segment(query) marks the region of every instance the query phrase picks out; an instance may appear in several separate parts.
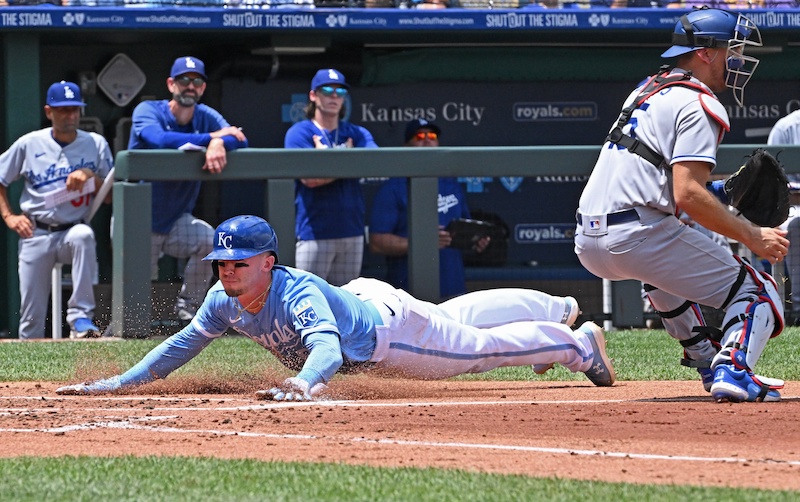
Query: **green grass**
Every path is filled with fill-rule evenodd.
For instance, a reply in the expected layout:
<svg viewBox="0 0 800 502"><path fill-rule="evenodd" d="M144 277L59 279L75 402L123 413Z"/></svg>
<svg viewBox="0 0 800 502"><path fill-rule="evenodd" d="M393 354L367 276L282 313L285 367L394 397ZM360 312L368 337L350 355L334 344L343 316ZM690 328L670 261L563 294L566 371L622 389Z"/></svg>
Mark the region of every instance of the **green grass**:
<svg viewBox="0 0 800 502"><path fill-rule="evenodd" d="M555 501L566 500L642 500L671 502L675 500L732 501L796 500L797 492L604 483L431 469L379 468L335 464L293 463L172 457L123 457L109 458L75 457L47 458L15 457L0 460L0 500L28 501L49 500L181 501L252 500L311 501L367 500L470 501L537 500ZM73 382L81 378L105 376L127 369L160 342L152 339L83 343L0 343L0 381L54 381ZM614 359L619 380L676 380L697 379L695 371L678 365L682 352L679 345L662 330L632 330L607 333L608 353ZM244 337L226 337L215 342L175 374L198 378L212 375L219 378L244 381L268 371L290 374L266 351ZM759 373L788 380L800 380L800 328L790 328L770 342L758 366ZM530 368L502 368L483 374L458 377L465 380L531 380ZM551 380L584 380L584 375L574 375L561 367L540 378Z"/></svg>
<svg viewBox="0 0 800 502"><path fill-rule="evenodd" d="M0 381L73 381L77 378L108 376L127 369L158 344L159 340L137 340L113 341L105 343L0 343ZM688 380L697 378L696 372L679 364L682 354L680 345L662 330L622 330L607 333L608 352L614 362L619 380ZM223 338L214 342L196 358L174 374L198 377L212 375L222 378L244 378L269 370L280 373L286 371L271 354L245 337L234 336ZM787 328L781 335L768 343L757 369L759 374L788 380L800 380L800 328ZM459 377L463 380L531 380L532 374L528 367L503 368L486 373ZM573 374L563 368L557 367L539 379L558 381L585 380L583 374Z"/></svg>
<svg viewBox="0 0 800 502"><path fill-rule="evenodd" d="M112 458L66 457L54 459L20 457L0 460L0 498L18 502L48 500L91 501L304 501L434 501L438 502L503 501L536 501L645 500L649 502L672 502L676 500L731 501L751 502L793 500L798 495L789 492L651 485L644 486L559 479L543 479L514 475L498 475L449 470L406 468L376 468L335 464L264 462L248 460L219 460L206 458L154 457L120 457Z"/></svg>

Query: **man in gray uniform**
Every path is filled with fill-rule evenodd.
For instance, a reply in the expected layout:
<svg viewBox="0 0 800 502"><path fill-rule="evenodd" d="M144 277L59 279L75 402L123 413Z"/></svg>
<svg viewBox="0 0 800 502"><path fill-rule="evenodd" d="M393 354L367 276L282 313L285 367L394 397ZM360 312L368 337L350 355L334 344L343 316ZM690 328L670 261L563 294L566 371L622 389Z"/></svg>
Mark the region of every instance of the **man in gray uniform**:
<svg viewBox="0 0 800 502"><path fill-rule="evenodd" d="M83 104L79 88L75 83L62 81L50 86L44 111L53 126L23 135L0 157L0 214L8 228L19 234L19 274L21 301L19 335L21 339L43 338L52 267L57 263L71 264L73 288L68 304L66 318L71 328L71 338L94 337L101 335L93 320L95 301L92 283L97 271L96 246L93 229L86 222L94 192L85 190L85 184L93 178L96 191L113 165L113 158L107 141L100 135L78 129ZM21 214L14 214L8 198L7 187L18 178L23 178L25 183L20 200Z"/></svg>
<svg viewBox="0 0 800 502"><path fill-rule="evenodd" d="M738 241L774 264L786 256L789 244L784 230L761 228L734 216L728 209L723 190L706 190L706 184L716 164L717 148L729 126L728 114L714 93L731 89L737 102L742 105L744 88L759 60L745 55L746 47L762 45L759 30L747 17L719 9L698 9L681 17L676 25L671 46L661 57L676 58L675 67L664 68L631 93L619 118L608 137L579 202L575 250L582 264L595 275L612 280L634 279L642 281L655 310L661 315L666 330L685 347L685 364L699 369L705 387L717 401L778 401L783 381L756 376L752 371L769 339L783 331L783 308L774 280L723 248L698 231L684 224L675 216L681 210L703 227ZM721 330L707 326L698 305L705 305L726 311Z"/></svg>

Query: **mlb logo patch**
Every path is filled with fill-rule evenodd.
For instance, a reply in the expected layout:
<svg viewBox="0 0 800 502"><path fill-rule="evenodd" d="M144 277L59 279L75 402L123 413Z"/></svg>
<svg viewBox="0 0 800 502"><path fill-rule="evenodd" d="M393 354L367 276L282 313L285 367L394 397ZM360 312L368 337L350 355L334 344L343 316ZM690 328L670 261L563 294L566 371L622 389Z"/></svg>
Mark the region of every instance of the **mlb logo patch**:
<svg viewBox="0 0 800 502"><path fill-rule="evenodd" d="M292 313L298 320L302 327L307 328L316 324L318 317L312 306L311 301L307 300L304 300L294 307Z"/></svg>
<svg viewBox="0 0 800 502"><path fill-rule="evenodd" d="M599 230L601 226L600 220L598 219L590 219L588 223L589 223L589 228L593 230Z"/></svg>

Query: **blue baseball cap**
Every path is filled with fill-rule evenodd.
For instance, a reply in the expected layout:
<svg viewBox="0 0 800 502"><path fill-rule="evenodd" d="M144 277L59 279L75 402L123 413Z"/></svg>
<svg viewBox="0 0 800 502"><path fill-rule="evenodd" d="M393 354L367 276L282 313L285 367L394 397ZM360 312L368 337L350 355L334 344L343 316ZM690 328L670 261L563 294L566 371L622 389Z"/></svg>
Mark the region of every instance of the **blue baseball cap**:
<svg viewBox="0 0 800 502"><path fill-rule="evenodd" d="M428 129L434 132L438 135L441 135L441 129L434 123L424 119L415 119L408 122L406 126L405 133L405 140L406 144L420 129Z"/></svg>
<svg viewBox="0 0 800 502"><path fill-rule="evenodd" d="M53 84L49 87L47 94L47 100L46 104L51 107L86 106L86 104L82 102L80 89L78 85L72 82L68 82L63 80Z"/></svg>
<svg viewBox="0 0 800 502"><path fill-rule="evenodd" d="M174 62L169 76L172 78L188 73L198 73L203 79L207 80L207 77L205 73L205 67L203 61L195 57L190 56L178 57Z"/></svg>
<svg viewBox="0 0 800 502"><path fill-rule="evenodd" d="M349 90L350 86L345 82L345 77L342 73L335 69L329 68L331 69L322 69L317 72L313 78L311 84L311 90L315 90L322 86L326 85L337 84Z"/></svg>

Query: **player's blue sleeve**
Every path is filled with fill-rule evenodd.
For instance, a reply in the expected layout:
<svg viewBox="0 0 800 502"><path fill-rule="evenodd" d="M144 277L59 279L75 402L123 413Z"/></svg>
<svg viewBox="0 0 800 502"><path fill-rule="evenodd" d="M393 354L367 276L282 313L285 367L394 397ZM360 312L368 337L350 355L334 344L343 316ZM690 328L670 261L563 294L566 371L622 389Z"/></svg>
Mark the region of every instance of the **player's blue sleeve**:
<svg viewBox="0 0 800 502"><path fill-rule="evenodd" d="M727 195L724 190L725 180L714 180L716 181L707 182L706 187L717 199L724 204L727 205L730 203Z"/></svg>
<svg viewBox="0 0 800 502"><path fill-rule="evenodd" d="M135 108L132 118L132 131L151 149L177 149L187 143L199 146L207 146L211 139L210 133L188 133L174 132L167 130L164 117L157 103L144 102Z"/></svg>
<svg viewBox="0 0 800 502"><path fill-rule="evenodd" d="M370 233L387 233L400 235L401 218L407 218L405 207L396 195L396 188L399 184L404 191L407 184L400 180L390 179L383 182L375 196L370 214L369 229Z"/></svg>
<svg viewBox="0 0 800 502"><path fill-rule="evenodd" d="M355 147L370 148L379 148L373 137L371 133L365 128L360 126L356 126L356 130L359 132L361 137L357 139L354 145Z"/></svg>
<svg viewBox="0 0 800 502"><path fill-rule="evenodd" d="M302 370L298 373L297 377L309 383L309 388L319 383L327 383L334 375L343 364L343 358L339 341L338 334L331 332L315 332L305 337L303 341L304 345L309 349L309 354L303 366Z"/></svg>
<svg viewBox="0 0 800 502"><path fill-rule="evenodd" d="M305 121L295 124L287 130L284 140L284 148L314 148L314 145L312 137L313 135L308 133L307 125Z"/></svg>
<svg viewBox="0 0 800 502"><path fill-rule="evenodd" d="M200 353L213 339L200 334L189 325L178 333L169 338L153 349L138 363L121 375L97 381L87 385L91 391L109 391L121 388L141 385L164 378Z"/></svg>
<svg viewBox="0 0 800 502"><path fill-rule="evenodd" d="M248 142L246 139L243 141L239 141L235 136L227 135L220 137L223 141L225 149L228 151L235 150L240 148L244 148L248 147Z"/></svg>
<svg viewBox="0 0 800 502"><path fill-rule="evenodd" d="M207 107L201 108L199 104L195 111L197 115L196 119L200 125L198 129L206 129L210 132L195 133L170 131L166 129L160 110L155 106L139 106L134 110L132 127L134 131L149 148L156 149L179 149L187 144L199 147L207 147L212 138L210 133L230 125L214 110ZM222 137L226 150L248 147L247 141L239 141L233 136Z"/></svg>

